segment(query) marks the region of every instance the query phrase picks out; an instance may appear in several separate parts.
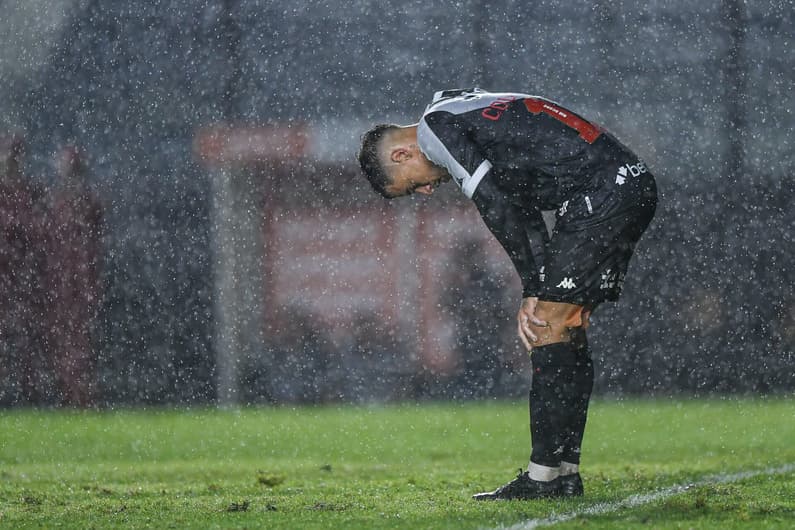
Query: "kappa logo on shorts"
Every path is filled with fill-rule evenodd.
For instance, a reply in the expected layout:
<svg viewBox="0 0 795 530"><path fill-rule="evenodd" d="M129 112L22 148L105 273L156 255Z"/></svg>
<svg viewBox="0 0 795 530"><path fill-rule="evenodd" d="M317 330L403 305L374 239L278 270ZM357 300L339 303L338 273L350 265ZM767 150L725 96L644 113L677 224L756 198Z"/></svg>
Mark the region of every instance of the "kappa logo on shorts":
<svg viewBox="0 0 795 530"><path fill-rule="evenodd" d="M622 186L625 183L628 176L637 177L647 172L647 168L644 162L638 160L637 164L626 164L620 167L618 170L615 183Z"/></svg>
<svg viewBox="0 0 795 530"><path fill-rule="evenodd" d="M555 287L567 289L571 289L576 288L576 284L574 283L573 279L566 277Z"/></svg>

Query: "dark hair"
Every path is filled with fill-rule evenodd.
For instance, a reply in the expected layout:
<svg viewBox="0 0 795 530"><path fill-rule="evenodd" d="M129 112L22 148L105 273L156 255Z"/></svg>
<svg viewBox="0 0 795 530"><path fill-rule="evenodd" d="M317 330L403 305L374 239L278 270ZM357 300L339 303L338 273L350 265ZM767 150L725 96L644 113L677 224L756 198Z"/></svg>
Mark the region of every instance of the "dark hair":
<svg viewBox="0 0 795 530"><path fill-rule="evenodd" d="M387 191L386 188L391 183L391 179L383 167L379 154L379 146L383 138L391 131L399 129L400 126L393 124L378 124L362 135L361 146L358 156L359 163L362 171L370 183L374 190L386 198L393 198Z"/></svg>

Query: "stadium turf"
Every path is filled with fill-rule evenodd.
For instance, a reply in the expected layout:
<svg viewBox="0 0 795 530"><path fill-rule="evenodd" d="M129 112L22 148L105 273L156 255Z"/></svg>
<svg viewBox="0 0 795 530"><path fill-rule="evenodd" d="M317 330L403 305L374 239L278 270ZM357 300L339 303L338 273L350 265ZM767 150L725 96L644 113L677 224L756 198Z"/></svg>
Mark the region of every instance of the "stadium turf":
<svg viewBox="0 0 795 530"><path fill-rule="evenodd" d="M506 483L528 461L528 429L526 403L411 404L363 407L348 406L178 410L64 411L7 410L0 412L0 528L496 528L501 527L532 528L544 519L555 528L793 528L795 518L795 402L790 396L772 399L646 400L597 400L592 404L581 464L587 495L579 499L475 503L470 494ZM742 471L758 471L754 476L737 475Z"/></svg>

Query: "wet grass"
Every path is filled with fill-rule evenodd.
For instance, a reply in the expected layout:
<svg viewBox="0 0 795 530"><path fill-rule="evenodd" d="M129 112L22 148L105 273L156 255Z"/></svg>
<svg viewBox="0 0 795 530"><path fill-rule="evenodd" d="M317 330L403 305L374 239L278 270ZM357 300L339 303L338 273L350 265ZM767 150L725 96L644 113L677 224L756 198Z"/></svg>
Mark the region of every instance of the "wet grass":
<svg viewBox="0 0 795 530"><path fill-rule="evenodd" d="M581 499L488 503L472 503L470 494L507 482L529 458L526 403L488 403L401 405L365 407L254 408L238 410L0 411L0 528L493 528L570 512L718 474L775 467L795 461L795 400L769 399L596 401L592 406L584 448L583 471L587 496ZM795 477L790 473L754 477L725 484L705 484L642 506L573 519L555 528L791 528L795 522Z"/></svg>

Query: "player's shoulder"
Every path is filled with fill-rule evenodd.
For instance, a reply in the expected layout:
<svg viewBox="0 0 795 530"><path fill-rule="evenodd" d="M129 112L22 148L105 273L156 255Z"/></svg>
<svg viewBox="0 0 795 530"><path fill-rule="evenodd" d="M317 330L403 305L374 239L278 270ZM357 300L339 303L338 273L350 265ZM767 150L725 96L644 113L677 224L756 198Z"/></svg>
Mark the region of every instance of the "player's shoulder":
<svg viewBox="0 0 795 530"><path fill-rule="evenodd" d="M445 112L455 114L459 114L488 105L488 101L492 99L492 93L483 90L478 88L468 88L466 89L456 89L439 91L435 93L431 102L425 109L424 116L437 112Z"/></svg>
<svg viewBox="0 0 795 530"><path fill-rule="evenodd" d="M429 108L437 105L456 100L464 100L473 99L488 92L476 87L460 89L451 89L434 92L432 101L428 107Z"/></svg>
<svg viewBox="0 0 795 530"><path fill-rule="evenodd" d="M443 90L435 93L431 102L426 108L423 114L423 118L439 113L459 115L474 111L480 111L485 108L496 105L501 105L533 96L524 93L508 92L491 92L474 87L474 88Z"/></svg>

